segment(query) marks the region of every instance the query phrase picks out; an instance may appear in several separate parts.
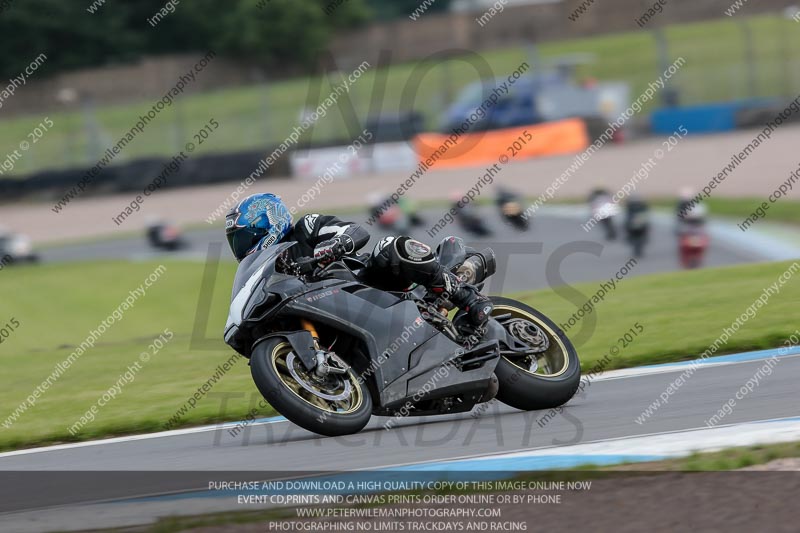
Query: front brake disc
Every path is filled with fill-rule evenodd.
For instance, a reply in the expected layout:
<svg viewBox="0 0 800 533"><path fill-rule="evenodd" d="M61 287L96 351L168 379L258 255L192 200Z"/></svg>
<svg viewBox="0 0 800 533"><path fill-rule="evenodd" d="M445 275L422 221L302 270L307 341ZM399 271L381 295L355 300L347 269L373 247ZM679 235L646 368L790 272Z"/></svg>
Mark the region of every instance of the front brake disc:
<svg viewBox="0 0 800 533"><path fill-rule="evenodd" d="M316 396L329 401L339 401L349 399L352 392L352 387L348 378L343 381L343 386L344 390L338 394L331 394L322 391L315 387L300 375L295 366L296 358L294 352L290 352L286 357L286 361L289 372L298 384L304 389Z"/></svg>
<svg viewBox="0 0 800 533"><path fill-rule="evenodd" d="M550 345L549 337L535 324L527 320L516 318L508 321L504 324L510 334L524 343L533 351L539 353L547 351Z"/></svg>

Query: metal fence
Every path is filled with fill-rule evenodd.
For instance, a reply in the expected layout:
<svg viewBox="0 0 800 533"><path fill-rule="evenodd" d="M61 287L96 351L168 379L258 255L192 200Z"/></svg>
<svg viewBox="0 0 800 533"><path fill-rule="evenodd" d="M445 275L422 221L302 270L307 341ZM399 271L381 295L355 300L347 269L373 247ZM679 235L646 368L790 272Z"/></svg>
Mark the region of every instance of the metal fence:
<svg viewBox="0 0 800 533"><path fill-rule="evenodd" d="M401 112L412 108L424 115L427 128L438 128L440 115L462 88L479 77L475 62L485 62L494 76L506 76L526 60L536 66L564 54L589 53L593 60L577 68L577 77L627 81L635 98L676 58L684 57L686 62L660 97L671 95L681 105L750 98L795 97L800 91L800 24L784 13L756 17L734 16L711 22L665 27L571 41L486 51L472 57L454 56L383 68L376 64L353 85L347 95L303 136L305 141L325 144L334 139L349 139L355 127L353 117L362 127L368 114ZM144 134L132 142L114 160L114 164L149 156L171 156L180 152L212 117L221 124L219 133L197 146L197 153L228 152L266 148L282 142L303 117L303 112L315 107L349 71L350 65L338 65L341 72L314 78L264 82L259 84L182 97L160 114ZM150 108L154 102L99 108L86 101L65 105L61 113L47 113L56 125L28 148L0 178L22 175L46 168L91 167L136 123L138 115ZM5 120L0 131L0 161L13 152L45 117L35 115ZM651 102L645 113L664 101ZM351 103L355 115L347 114Z"/></svg>

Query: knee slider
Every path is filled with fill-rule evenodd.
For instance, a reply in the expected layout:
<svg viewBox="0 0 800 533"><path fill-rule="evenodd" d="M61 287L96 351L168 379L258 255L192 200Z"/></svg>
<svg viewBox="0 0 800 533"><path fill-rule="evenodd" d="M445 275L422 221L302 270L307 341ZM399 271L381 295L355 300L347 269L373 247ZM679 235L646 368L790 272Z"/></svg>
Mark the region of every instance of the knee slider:
<svg viewBox="0 0 800 533"><path fill-rule="evenodd" d="M409 237L398 237L394 242L395 250L401 260L417 264L430 262L436 259L430 246Z"/></svg>
<svg viewBox="0 0 800 533"><path fill-rule="evenodd" d="M419 283L425 285L432 281L436 276L440 268L439 261L429 246L419 241L408 237L400 237L394 241L394 251L400 273L415 283Z"/></svg>

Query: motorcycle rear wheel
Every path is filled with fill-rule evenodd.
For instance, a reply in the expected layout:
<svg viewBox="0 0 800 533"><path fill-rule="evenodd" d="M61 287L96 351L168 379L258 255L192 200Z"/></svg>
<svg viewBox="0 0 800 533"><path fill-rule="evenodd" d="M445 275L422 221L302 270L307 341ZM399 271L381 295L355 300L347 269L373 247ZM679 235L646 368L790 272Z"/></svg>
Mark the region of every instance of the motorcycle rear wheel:
<svg viewBox="0 0 800 533"><path fill-rule="evenodd" d="M366 384L358 380L352 369L348 369L346 374L331 375L323 379L308 371L294 354L290 343L283 337L271 337L257 344L253 349L250 363L253 380L263 396L278 412L297 425L315 433L328 436L337 436L357 433L369 422L372 411L372 400Z"/></svg>
<svg viewBox="0 0 800 533"><path fill-rule="evenodd" d="M520 318L533 324L548 338L549 346L547 350L537 355L535 369L531 371L533 361L529 358L502 356L495 370L500 386L496 399L510 406L523 410L537 410L554 408L563 405L573 397L577 390L581 380L580 362L575 348L560 328L542 313L527 305L509 298L492 296L494 307L493 316L512 314L512 318Z"/></svg>

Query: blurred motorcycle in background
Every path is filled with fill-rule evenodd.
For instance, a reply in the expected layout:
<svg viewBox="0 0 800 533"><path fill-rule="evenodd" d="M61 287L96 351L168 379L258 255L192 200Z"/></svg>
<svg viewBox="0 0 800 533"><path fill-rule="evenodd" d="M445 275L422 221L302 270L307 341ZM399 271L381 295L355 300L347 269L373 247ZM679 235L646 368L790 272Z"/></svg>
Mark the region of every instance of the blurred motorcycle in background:
<svg viewBox="0 0 800 533"><path fill-rule="evenodd" d="M632 195L627 202L625 227L627 240L632 247L634 257L639 258L643 256L645 247L648 241L650 228L649 215L649 206L643 198L637 195Z"/></svg>
<svg viewBox="0 0 800 533"><path fill-rule="evenodd" d="M530 225L529 218L525 216L523 200L518 194L506 188L498 187L497 190L496 204L499 208L501 217L504 220L517 230L523 231L527 231Z"/></svg>
<svg viewBox="0 0 800 533"><path fill-rule="evenodd" d="M166 221L155 219L148 223L146 231L146 235L148 242L153 248L170 251L174 251L188 246L181 229L176 225Z"/></svg>
<svg viewBox="0 0 800 533"><path fill-rule="evenodd" d="M456 217L461 228L469 234L480 237L490 236L492 231L485 219L473 204L461 204L460 201L462 196L458 195L458 201L453 202L452 207L456 212Z"/></svg>
<svg viewBox="0 0 800 533"><path fill-rule="evenodd" d="M682 266L687 269L699 268L702 264L705 252L709 245L710 239L704 228L695 228L684 233L679 238L679 253Z"/></svg>
<svg viewBox="0 0 800 533"><path fill-rule="evenodd" d="M619 208L612 200L612 196L606 189L600 188L596 188L590 195L588 201L590 208L590 219L596 220L603 228L605 232L605 239L608 241L616 240L617 234L614 218L619 212Z"/></svg>
<svg viewBox="0 0 800 533"><path fill-rule="evenodd" d="M403 210L399 202L394 202L389 196L378 193L371 193L367 199L370 217L374 219L380 228L393 233L409 234L412 224L409 218Z"/></svg>
<svg viewBox="0 0 800 533"><path fill-rule="evenodd" d="M416 202L404 196L398 200L398 205L412 227L417 227L425 225L425 219L420 213Z"/></svg>
<svg viewBox="0 0 800 533"><path fill-rule="evenodd" d="M0 265L4 266L13 263L34 263L38 261L39 257L33 250L30 238L25 235L13 233L5 228L0 227Z"/></svg>
<svg viewBox="0 0 800 533"><path fill-rule="evenodd" d="M692 206L685 206L678 211L677 229L680 261L683 267L687 269L699 268L702 264L707 249L710 243L710 237L706 228L707 207L700 203Z"/></svg>

